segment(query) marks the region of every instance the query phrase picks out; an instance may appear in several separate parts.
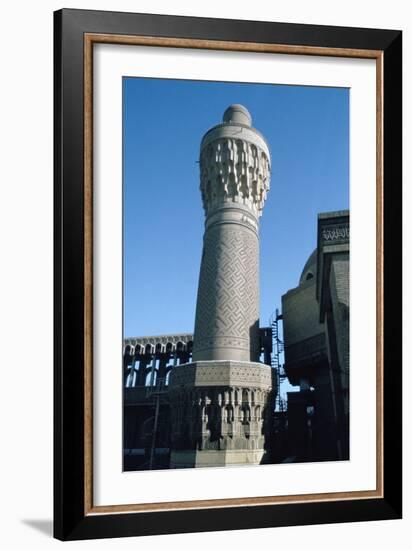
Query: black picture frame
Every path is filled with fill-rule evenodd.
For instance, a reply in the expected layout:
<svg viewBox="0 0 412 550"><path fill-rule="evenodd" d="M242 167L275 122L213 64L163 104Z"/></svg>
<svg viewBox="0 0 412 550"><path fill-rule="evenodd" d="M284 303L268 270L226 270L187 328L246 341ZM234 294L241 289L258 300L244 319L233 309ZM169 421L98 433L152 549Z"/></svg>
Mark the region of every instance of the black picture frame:
<svg viewBox="0 0 412 550"><path fill-rule="evenodd" d="M66 540L225 530L390 519L400 518L402 513L402 375L401 371L402 349L402 158L402 31L185 17L64 9L54 13L54 139L54 324L54 537ZM383 101L383 243L384 255L383 278L384 339L383 370L383 496L379 498L349 499L320 502L302 502L206 508L95 514L85 512L85 399L84 372L85 358L84 331L85 327L84 256L85 225L84 220L84 36L91 33L275 44L309 47L382 51L383 67L382 95Z"/></svg>

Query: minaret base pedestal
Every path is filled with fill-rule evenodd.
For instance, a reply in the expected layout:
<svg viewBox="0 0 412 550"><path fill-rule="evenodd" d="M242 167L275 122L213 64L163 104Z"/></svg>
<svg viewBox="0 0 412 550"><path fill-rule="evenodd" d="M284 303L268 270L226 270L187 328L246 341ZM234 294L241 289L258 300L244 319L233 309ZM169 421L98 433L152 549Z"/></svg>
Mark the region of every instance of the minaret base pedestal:
<svg viewBox="0 0 412 550"><path fill-rule="evenodd" d="M235 466L254 465L262 464L265 451L262 449L255 451L242 450L222 451L209 451L205 450L185 451L172 451L170 465L171 469L187 468Z"/></svg>
<svg viewBox="0 0 412 550"><path fill-rule="evenodd" d="M265 434L268 430L271 417L272 387L272 369L267 365L251 362L230 361L199 361L178 366L172 371L169 388L172 416L172 443L171 468L230 466L250 464L260 464L264 462L265 448Z"/></svg>

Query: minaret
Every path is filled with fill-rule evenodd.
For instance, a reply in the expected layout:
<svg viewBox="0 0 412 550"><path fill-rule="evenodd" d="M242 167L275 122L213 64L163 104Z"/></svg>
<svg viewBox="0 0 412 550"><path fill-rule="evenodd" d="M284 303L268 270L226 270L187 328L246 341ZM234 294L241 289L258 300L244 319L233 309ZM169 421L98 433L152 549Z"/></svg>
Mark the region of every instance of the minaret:
<svg viewBox="0 0 412 550"><path fill-rule="evenodd" d="M200 186L206 220L197 300L193 354L193 363L177 366L172 372L169 386L172 418L172 467L189 467L250 464L259 464L264 454L265 421L270 417L271 371L269 366L257 362L260 354L259 331L259 223L270 182L270 155L268 146L262 135L252 127L252 118L247 109L240 105L231 105L223 114L223 122L210 129L203 137L200 149Z"/></svg>
<svg viewBox="0 0 412 550"><path fill-rule="evenodd" d="M206 218L203 251L197 300L193 360L226 360L257 361L259 353L259 228L258 221L261 216L270 181L270 156L268 147L262 135L251 126L252 120L248 111L242 105L232 105L224 112L222 124L215 126L205 134L201 143L200 163L201 177L200 185Z"/></svg>

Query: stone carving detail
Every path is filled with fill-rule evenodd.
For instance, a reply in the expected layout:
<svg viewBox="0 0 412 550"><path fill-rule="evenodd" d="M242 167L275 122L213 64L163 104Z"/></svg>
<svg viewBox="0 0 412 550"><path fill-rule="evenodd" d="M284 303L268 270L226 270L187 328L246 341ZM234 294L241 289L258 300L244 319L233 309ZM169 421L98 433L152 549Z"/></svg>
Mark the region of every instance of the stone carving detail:
<svg viewBox="0 0 412 550"><path fill-rule="evenodd" d="M211 212L215 206L223 202L235 202L245 204L259 215L262 211L270 183L270 164L266 153L255 144L242 139L221 138L207 144L202 150L200 159L201 173L201 181L200 185L204 207L207 215Z"/></svg>
<svg viewBox="0 0 412 550"><path fill-rule="evenodd" d="M247 389L234 387L194 388L189 387L170 394L172 416L171 420L172 428L172 445L175 450L195 450L199 451L218 450L252 450L263 449L265 444L265 432L270 416L270 391L252 387Z"/></svg>
<svg viewBox="0 0 412 550"><path fill-rule="evenodd" d="M256 235L247 229L238 228L234 229L229 225L215 225L206 232L201 267L198 294L195 327L194 356L203 349L220 348L234 348L246 350L244 359L249 360L257 354L258 343L259 293L258 289L259 271L259 243ZM254 349L251 351L251 342Z"/></svg>
<svg viewBox="0 0 412 550"><path fill-rule="evenodd" d="M259 363L255 363L236 361L197 361L194 363L189 363L178 366L173 370L170 381L170 386L172 389L184 386L211 386L222 385L244 387L254 386L264 388L270 387L272 382L272 371L270 366Z"/></svg>
<svg viewBox="0 0 412 550"><path fill-rule="evenodd" d="M323 228L322 233L322 239L327 242L334 241L343 241L345 242L349 240L350 234L349 225L346 224L344 225L328 226Z"/></svg>

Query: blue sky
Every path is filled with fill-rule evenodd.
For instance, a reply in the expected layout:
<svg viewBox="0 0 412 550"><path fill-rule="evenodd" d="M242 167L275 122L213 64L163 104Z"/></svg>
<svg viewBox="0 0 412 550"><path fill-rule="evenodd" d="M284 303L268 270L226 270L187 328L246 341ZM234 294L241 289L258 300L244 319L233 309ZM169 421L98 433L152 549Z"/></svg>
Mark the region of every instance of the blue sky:
<svg viewBox="0 0 412 550"><path fill-rule="evenodd" d="M267 326L270 315L281 303L281 295L297 285L304 263L316 245L317 213L349 208L349 89L331 88L135 78L124 78L124 337L193 331L204 222L199 185L199 147L202 136L211 127L220 122L225 109L232 103L241 103L247 107L253 117L253 126L263 133L271 149L272 168L271 187L261 220L260 231L260 326Z"/></svg>

